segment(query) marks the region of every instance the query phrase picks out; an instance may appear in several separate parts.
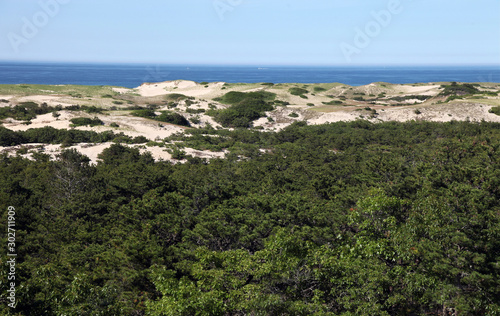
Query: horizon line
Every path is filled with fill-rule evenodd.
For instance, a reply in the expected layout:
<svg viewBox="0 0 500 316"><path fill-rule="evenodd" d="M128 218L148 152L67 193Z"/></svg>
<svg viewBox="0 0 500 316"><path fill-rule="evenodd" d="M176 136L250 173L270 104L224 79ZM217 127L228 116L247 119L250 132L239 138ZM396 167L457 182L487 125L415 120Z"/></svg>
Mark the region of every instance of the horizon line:
<svg viewBox="0 0 500 316"><path fill-rule="evenodd" d="M412 63L407 64L403 63L384 64L378 63L350 64L324 64L316 63L285 64L243 63L201 63L197 62L189 63L178 63L174 62L170 63L162 62L135 62L93 61L65 61L43 60L0 60L0 63L22 63L31 64L35 63L48 64L91 64L98 65L102 64L109 65L139 65L178 66L202 66L243 67L347 67L345 68L352 67L455 67L459 66L466 67L476 67L480 66L485 67L500 67L500 63L496 64L490 63Z"/></svg>

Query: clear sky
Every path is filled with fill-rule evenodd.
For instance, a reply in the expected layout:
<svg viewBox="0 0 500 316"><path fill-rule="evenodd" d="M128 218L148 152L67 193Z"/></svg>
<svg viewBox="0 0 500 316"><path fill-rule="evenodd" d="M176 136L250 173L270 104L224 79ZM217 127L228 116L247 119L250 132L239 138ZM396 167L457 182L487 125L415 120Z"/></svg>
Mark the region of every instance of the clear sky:
<svg viewBox="0 0 500 316"><path fill-rule="evenodd" d="M308 65L419 64L500 64L500 0L141 0L0 0L0 60L29 61L51 61L192 64Z"/></svg>

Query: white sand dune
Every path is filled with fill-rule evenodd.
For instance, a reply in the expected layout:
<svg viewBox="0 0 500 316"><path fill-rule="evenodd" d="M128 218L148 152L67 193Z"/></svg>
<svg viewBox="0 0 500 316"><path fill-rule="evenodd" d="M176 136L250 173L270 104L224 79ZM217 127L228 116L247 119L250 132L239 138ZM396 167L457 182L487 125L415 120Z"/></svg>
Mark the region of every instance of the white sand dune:
<svg viewBox="0 0 500 316"><path fill-rule="evenodd" d="M262 86L258 84L227 85L223 82L215 82L202 85L193 81L177 80L155 83L145 83L135 89L121 88L112 89L121 94L137 94L143 97L137 104L143 106L149 102L159 102L163 95L177 93L196 98L189 109L222 109L229 106L212 100L230 91L250 92L263 90L276 93L278 100L289 102L288 107L277 106L275 110L266 112L266 116L255 121L253 125L267 131L278 131L297 121L306 121L310 124L316 124L363 119L373 122L423 120L441 122L456 120L484 121L500 122L500 116L487 112L491 107L500 104L500 97L485 97L481 100L457 100L447 103L436 104L437 99L429 100L424 102L417 99L400 101L406 106L387 106L390 98L395 96L426 95L435 96L441 91L440 84L430 84L396 85L385 83L373 83L368 85L353 87L341 84L335 84L322 91L314 91L310 86L305 98L289 94L289 88L298 84L287 84L271 86ZM48 126L58 129L70 129L71 119L75 117L97 117L103 121L105 125L92 127L73 127L79 130L89 130L98 132L111 131L132 137L143 136L152 141L160 141L174 134L182 132L187 128L129 115L128 111L119 109L101 114L88 114L82 111L59 111L60 116L56 118L51 113L37 116L28 126L23 122L5 118L2 125L14 131L20 131ZM38 103L46 103L51 106L60 105L82 104L108 108L113 103L119 105L111 99L98 96L83 100L66 95L51 94L26 96L0 95L0 98L10 102L0 102L0 106L10 106L21 102L32 101ZM192 127L202 127L209 124L216 128L222 127L205 113L189 113L187 102L181 101L175 109L170 109L165 102L159 110L173 110L187 118L198 122ZM72 146L96 162L98 154L112 143L104 144L81 144ZM156 160L163 159L178 163L179 161L171 159L171 155L161 147L147 147L143 144L132 146L151 153ZM187 148L186 153L197 157L210 158L224 157L225 152L199 151ZM46 152L54 155L61 151L60 145L44 145ZM333 100L343 100L345 106L327 104ZM499 84L491 84L491 91L498 91ZM13 147L0 149L12 153L17 149ZM356 95L362 95L366 99L354 100ZM370 99L382 94L374 103ZM160 97L152 101L146 97ZM114 122L120 127L110 127ZM372 110L377 111L374 116Z"/></svg>

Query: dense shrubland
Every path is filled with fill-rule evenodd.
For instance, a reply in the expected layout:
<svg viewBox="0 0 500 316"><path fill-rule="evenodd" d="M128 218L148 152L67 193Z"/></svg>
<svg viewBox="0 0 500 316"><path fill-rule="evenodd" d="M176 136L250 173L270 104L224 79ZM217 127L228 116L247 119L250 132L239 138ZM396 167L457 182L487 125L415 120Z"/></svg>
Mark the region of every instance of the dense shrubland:
<svg viewBox="0 0 500 316"><path fill-rule="evenodd" d="M154 110L150 109L141 109L132 111L132 115L147 118L149 118L157 121L164 122L184 126L189 127L190 125L189 121L185 117L178 113L170 111L161 111L161 115L157 115Z"/></svg>
<svg viewBox="0 0 500 316"><path fill-rule="evenodd" d="M231 131L210 129L189 130L187 136L172 136L187 145L202 148L241 148L241 153L210 161L191 158L187 164L155 163L150 155L115 144L101 153L99 165L89 165L87 158L72 150L65 151L53 162L41 153L32 161L18 157L0 157L0 206L5 216L9 205L16 207L18 307L15 311L6 307L6 268L1 268L1 315L453 315L499 315L500 305L500 125L493 123L440 123L418 122L373 124L363 121L312 126L297 122L277 133L265 133L244 129ZM4 233L0 243L8 244ZM6 222L2 220L2 230L6 232Z"/></svg>
<svg viewBox="0 0 500 316"><path fill-rule="evenodd" d="M135 137L133 138L121 133L116 134L111 131L107 131L99 133L93 131L69 130L60 130L52 127L48 127L29 129L26 131L13 131L2 126L0 126L0 146L11 146L34 143L51 144L64 144L68 145L82 143L101 143L111 141L129 143L143 143L147 142L147 139L141 136Z"/></svg>
<svg viewBox="0 0 500 316"><path fill-rule="evenodd" d="M274 109L273 105L276 94L265 91L248 92L248 93L232 91L215 100L231 106L227 109L207 111L207 114L212 115L216 121L225 127L251 127L253 121L265 115L264 111L270 111Z"/></svg>

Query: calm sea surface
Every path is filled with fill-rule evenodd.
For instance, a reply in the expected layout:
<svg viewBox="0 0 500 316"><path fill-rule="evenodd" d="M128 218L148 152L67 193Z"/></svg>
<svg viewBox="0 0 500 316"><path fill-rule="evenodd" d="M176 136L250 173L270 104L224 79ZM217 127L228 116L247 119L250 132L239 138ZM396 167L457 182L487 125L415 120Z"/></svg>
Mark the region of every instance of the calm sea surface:
<svg viewBox="0 0 500 316"><path fill-rule="evenodd" d="M413 83L446 81L469 82L500 82L500 66L442 66L408 67L393 66L389 67L376 67L372 66L362 67L313 67L303 66L299 67L285 66L211 66L169 65L105 64L40 63L30 63L0 62L0 84L51 84L108 85L134 88L145 82L157 82L180 79L207 82L221 81L233 83L240 82L250 83L261 82L286 83L317 83L338 82L350 85L363 85L380 81L392 83Z"/></svg>

